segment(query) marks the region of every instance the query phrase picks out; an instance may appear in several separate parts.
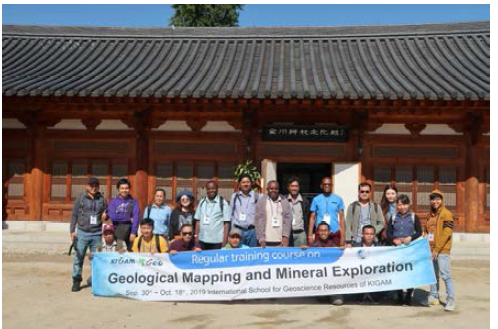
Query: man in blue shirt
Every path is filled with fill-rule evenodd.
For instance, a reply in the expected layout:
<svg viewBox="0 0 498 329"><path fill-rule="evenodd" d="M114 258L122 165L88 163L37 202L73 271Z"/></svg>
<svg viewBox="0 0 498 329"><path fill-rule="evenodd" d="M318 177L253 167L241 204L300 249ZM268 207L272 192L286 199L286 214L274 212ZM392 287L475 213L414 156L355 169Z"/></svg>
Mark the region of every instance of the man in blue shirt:
<svg viewBox="0 0 498 329"><path fill-rule="evenodd" d="M254 222L256 205L259 198L259 194L252 190L253 183L249 175L245 174L241 174L238 178L239 190L231 195L230 208L232 227L240 230L241 243L250 247L257 247L257 241Z"/></svg>
<svg viewBox="0 0 498 329"><path fill-rule="evenodd" d="M153 234L162 236L164 238L169 242L169 225L171 213L171 208L167 205L164 204L166 193L164 189L158 188L156 190L153 203L147 206L143 214L143 219L150 219L154 221Z"/></svg>
<svg viewBox="0 0 498 329"><path fill-rule="evenodd" d="M213 181L209 181L206 185L206 190L207 196L200 201L194 216L194 220L197 221L195 229L195 238L199 240L199 243L202 250L206 250L219 249L227 243L227 239L230 223L230 208L227 202L222 197L218 195L218 187L217 183Z"/></svg>
<svg viewBox="0 0 498 329"><path fill-rule="evenodd" d="M323 193L315 197L312 202L310 209L310 222L308 230L308 241L309 245L312 245L314 240L313 233L314 229L322 222L326 222L330 227L330 233L334 239L334 242L341 248L345 248L345 232L344 209L344 204L342 198L336 194L332 194L332 181L330 177L324 177L320 186L323 192Z"/></svg>

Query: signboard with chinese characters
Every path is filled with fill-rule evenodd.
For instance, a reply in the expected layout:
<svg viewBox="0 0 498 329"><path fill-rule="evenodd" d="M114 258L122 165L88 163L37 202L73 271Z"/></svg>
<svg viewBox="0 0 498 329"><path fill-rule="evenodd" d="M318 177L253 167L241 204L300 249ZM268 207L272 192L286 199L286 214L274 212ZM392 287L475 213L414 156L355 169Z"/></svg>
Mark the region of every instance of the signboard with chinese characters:
<svg viewBox="0 0 498 329"><path fill-rule="evenodd" d="M335 126L336 127L312 126L282 126L272 125L263 127L263 141L307 141L330 142L347 142L348 138L348 128Z"/></svg>

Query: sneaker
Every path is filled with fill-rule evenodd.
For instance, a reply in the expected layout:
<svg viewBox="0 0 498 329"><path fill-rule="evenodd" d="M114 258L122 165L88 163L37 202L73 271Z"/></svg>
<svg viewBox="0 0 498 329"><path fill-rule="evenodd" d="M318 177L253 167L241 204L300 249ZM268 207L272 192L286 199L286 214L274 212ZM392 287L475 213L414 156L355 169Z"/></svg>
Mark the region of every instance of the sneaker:
<svg viewBox="0 0 498 329"><path fill-rule="evenodd" d="M445 311L449 311L451 312L455 310L455 301L451 299L449 299L448 298L447 303L445 307Z"/></svg>
<svg viewBox="0 0 498 329"><path fill-rule="evenodd" d="M342 295L334 295L332 296L331 297L331 303L336 306L338 306L343 305L344 301L343 300Z"/></svg>
<svg viewBox="0 0 498 329"><path fill-rule="evenodd" d="M428 298L428 305L433 306L441 305L440 304L439 299L430 295Z"/></svg>
<svg viewBox="0 0 498 329"><path fill-rule="evenodd" d="M81 290L80 281L73 281L72 290L72 292L77 292Z"/></svg>

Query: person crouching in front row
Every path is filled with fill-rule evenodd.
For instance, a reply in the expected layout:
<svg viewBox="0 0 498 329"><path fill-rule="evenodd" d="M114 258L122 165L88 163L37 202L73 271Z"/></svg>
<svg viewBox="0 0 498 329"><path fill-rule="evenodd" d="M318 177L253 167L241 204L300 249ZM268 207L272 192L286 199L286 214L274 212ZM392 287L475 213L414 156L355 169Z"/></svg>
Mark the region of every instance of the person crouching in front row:
<svg viewBox="0 0 498 329"><path fill-rule="evenodd" d="M387 231L387 239L395 246L405 246L422 235L421 225L418 217L415 213L410 211L410 200L408 196L404 194L402 194L397 197L396 201L397 213L388 220ZM411 305L412 303L413 288L407 290L405 297L403 299L403 290L398 290L397 304Z"/></svg>
<svg viewBox="0 0 498 329"><path fill-rule="evenodd" d="M330 227L328 223L323 221L318 224L315 234L317 238L308 246L319 248L324 248L339 247L334 243L335 239L334 235L330 233ZM331 295L330 298L333 305L339 306L343 304L344 300L343 295ZM302 246L301 249L307 249L307 246Z"/></svg>
<svg viewBox="0 0 498 329"><path fill-rule="evenodd" d="M242 236L242 231L236 228L232 228L234 229L231 229L228 235L228 243L222 248L223 250L234 249L246 249L251 248L241 242Z"/></svg>
<svg viewBox="0 0 498 329"><path fill-rule="evenodd" d="M362 227L362 237L360 242L354 242L351 247L357 247L364 248L375 247L379 245L375 240L376 234L375 227L371 225L366 225ZM380 304L384 296L384 292L371 292L373 293L357 294L357 301L359 304L363 304L369 300L373 304L377 305Z"/></svg>
<svg viewBox="0 0 498 329"><path fill-rule="evenodd" d="M174 255L179 252L192 251L200 252L201 248L195 240L193 236L194 232L193 226L190 224L185 224L181 227L180 234L180 239L177 239L172 242L169 247L169 251L170 255Z"/></svg>
<svg viewBox="0 0 498 329"><path fill-rule="evenodd" d="M143 219L140 223L140 227L141 237L134 239L132 250L133 252L148 253L166 253L168 250L168 242L161 236L153 234L154 221L150 219Z"/></svg>

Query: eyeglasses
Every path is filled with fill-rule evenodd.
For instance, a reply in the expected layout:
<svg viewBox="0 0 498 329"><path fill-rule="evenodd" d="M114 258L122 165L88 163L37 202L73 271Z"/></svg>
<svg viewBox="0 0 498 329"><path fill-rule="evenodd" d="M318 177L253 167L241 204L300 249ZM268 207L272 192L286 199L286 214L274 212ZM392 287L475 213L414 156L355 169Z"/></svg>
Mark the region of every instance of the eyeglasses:
<svg viewBox="0 0 498 329"><path fill-rule="evenodd" d="M364 190L360 190L360 194L369 194L370 192L371 191Z"/></svg>
<svg viewBox="0 0 498 329"><path fill-rule="evenodd" d="M187 235L192 236L193 232L181 232L182 235Z"/></svg>
<svg viewBox="0 0 498 329"><path fill-rule="evenodd" d="M190 199L188 198L181 198L181 201L184 202L190 201Z"/></svg>

